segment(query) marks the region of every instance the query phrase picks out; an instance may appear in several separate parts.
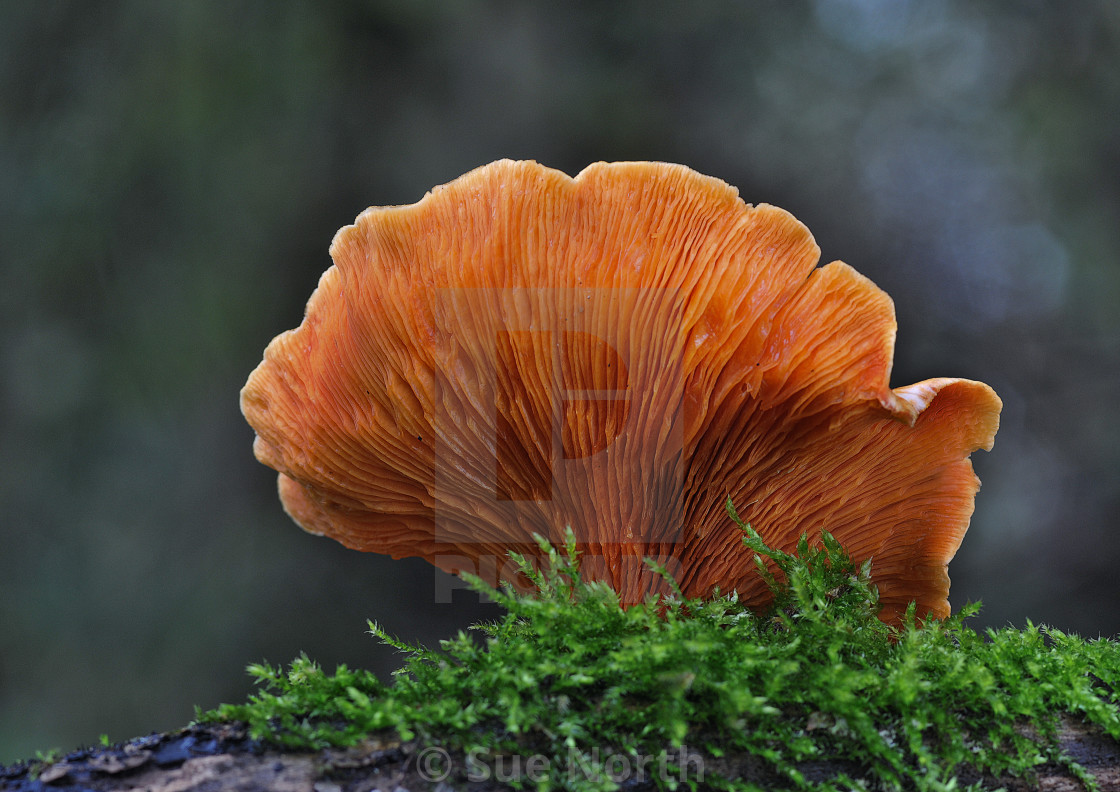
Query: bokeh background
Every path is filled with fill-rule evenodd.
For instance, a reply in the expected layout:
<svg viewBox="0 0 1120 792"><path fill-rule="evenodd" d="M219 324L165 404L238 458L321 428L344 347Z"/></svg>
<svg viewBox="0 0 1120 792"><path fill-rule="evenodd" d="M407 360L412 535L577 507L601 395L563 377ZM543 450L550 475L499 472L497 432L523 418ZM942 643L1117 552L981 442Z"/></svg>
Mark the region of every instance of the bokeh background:
<svg viewBox="0 0 1120 792"><path fill-rule="evenodd" d="M273 473L255 462L237 391L272 335L294 326L328 259L331 235L369 204L414 203L430 188L498 157L531 158L573 174L594 160L651 159L681 162L738 186L745 200L783 205L813 229L826 261L842 257L894 297L900 324L894 385L942 375L981 379L994 385L1006 404L995 451L974 458L984 483L970 533L952 568L954 603L983 599L978 626L1044 622L1092 636L1120 633L1120 144L1120 5L1110 0L975 3L959 0L454 2L428 0L183 2L46 0L0 7L0 763L109 736L115 740L186 724L194 710L247 695L249 661L287 662L303 650L330 668L340 661L389 673L398 659L363 633L369 617L406 639L431 643L494 611L463 591L449 605L434 602L438 577L426 564L359 554L299 532L277 505Z"/></svg>

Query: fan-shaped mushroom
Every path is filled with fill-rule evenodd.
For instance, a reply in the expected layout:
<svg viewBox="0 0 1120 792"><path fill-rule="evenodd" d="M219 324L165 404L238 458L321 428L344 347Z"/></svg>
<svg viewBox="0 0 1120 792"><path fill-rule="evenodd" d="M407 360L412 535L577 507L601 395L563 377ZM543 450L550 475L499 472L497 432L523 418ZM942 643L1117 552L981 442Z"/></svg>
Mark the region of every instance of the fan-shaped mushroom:
<svg viewBox="0 0 1120 792"><path fill-rule="evenodd" d="M736 589L747 602L763 603L769 594L723 505L728 497L770 544L791 551L801 534L830 530L856 559L870 558L888 621L916 600L919 614L948 615L948 565L968 526L978 485L968 454L992 445L1002 403L986 384L938 378L891 391L888 384L896 328L891 298L843 262L817 267L819 250L808 230L781 208L744 205L733 187L680 166L660 163L594 164L574 178L531 162L500 161L468 173L409 206L368 209L335 236L332 257L299 327L274 339L242 392L242 410L257 434L255 455L277 470L284 508L304 528L361 550L424 558L447 571L500 571L510 548L533 554L535 532L556 541L569 525L584 552L584 573L609 582L627 603L659 590L663 582L640 563L645 555L665 562L689 596Z"/></svg>

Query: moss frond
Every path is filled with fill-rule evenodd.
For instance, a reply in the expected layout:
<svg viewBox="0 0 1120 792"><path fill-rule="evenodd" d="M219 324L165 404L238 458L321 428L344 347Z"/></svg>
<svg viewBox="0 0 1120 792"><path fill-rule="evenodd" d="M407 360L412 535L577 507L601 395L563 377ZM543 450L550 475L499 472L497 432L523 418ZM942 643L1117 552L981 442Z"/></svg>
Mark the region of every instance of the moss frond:
<svg viewBox="0 0 1120 792"><path fill-rule="evenodd" d="M677 593L624 609L609 586L582 581L573 539L558 550L541 540L545 560L538 568L516 559L538 591L494 590L475 577L470 585L503 605L507 612L496 623L479 626L482 642L463 632L432 650L398 641L370 622L370 633L405 654L405 663L386 685L369 672L340 667L329 675L304 656L285 670L263 664L249 667L261 689L247 702L200 714L201 720L246 720L254 736L299 749L354 745L372 732L394 730L404 739L421 738L473 756L543 754L566 766L585 760L593 772L558 774L545 785L583 790L617 788L609 773L595 764L602 750L636 758L676 746L715 757L732 752L754 756L790 789L861 789L855 780L810 781L798 767L842 756L887 788L953 790L956 770L963 765L994 775L1027 775L1042 762L1073 763L1060 755L1055 738L1062 715L1080 716L1120 740L1120 643L1093 641L1035 625L978 634L964 623L977 609L972 605L944 622L907 620L901 628L889 628L877 619L878 599L867 564L856 565L833 537L823 532L818 545L803 537L794 555L777 551L738 518L729 502L728 512L739 524L775 595L772 607L758 614L743 606L733 592L708 600L687 600ZM771 575L762 559L770 559L781 575Z"/></svg>

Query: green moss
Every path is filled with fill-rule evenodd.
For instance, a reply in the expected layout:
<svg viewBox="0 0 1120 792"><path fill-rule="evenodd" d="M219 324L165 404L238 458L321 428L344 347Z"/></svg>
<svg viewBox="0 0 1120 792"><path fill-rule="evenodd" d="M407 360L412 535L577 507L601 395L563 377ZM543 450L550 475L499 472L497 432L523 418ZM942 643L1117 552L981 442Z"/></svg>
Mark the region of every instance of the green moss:
<svg viewBox="0 0 1120 792"><path fill-rule="evenodd" d="M784 580L769 579L776 598L771 610L757 615L728 594L709 600L686 600L679 595L623 609L609 586L581 581L574 543L559 552L542 542L547 558L539 571L517 558L540 591L532 595L493 590L475 578L471 583L507 608L498 622L477 626L481 641L462 632L435 651L399 642L371 623L371 633L408 655L388 686L371 673L340 667L331 675L303 656L285 670L262 665L249 667L262 689L245 704L224 706L200 716L203 720L244 720L255 736L298 749L353 745L372 732L389 730L480 759L483 770L494 757L539 754L552 769L582 762L580 771L534 777L538 785L580 789L616 789L604 757L638 759L674 746L714 757L732 753L751 756L784 778L789 789L863 789L865 785L848 778L812 782L798 769L816 761L844 758L889 789L945 790L957 788L953 775L963 765L994 775L1026 775L1044 761L1074 765L1061 755L1055 737L1063 714L1084 718L1120 739L1120 643L1089 640L1033 625L978 634L964 624L974 606L943 622L916 623L912 610L902 628L893 629L877 620L878 602L868 563L857 567L827 532L814 547L803 538L795 556L770 549L752 529L740 522L747 547L775 562ZM710 785L744 788L709 774L702 780Z"/></svg>

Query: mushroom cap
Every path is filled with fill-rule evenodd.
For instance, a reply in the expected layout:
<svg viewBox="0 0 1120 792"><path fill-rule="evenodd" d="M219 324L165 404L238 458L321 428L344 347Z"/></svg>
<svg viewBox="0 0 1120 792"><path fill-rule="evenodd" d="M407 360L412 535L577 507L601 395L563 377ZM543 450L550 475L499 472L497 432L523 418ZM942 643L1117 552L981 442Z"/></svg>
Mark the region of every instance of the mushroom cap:
<svg viewBox="0 0 1120 792"><path fill-rule="evenodd" d="M769 592L723 505L728 498L770 545L792 552L800 535L829 530L857 561L870 558L886 621L894 620L915 600L918 614L942 618L949 614L947 566L967 530L979 484L968 455L993 443L1002 402L984 383L943 377L892 390L889 386L896 326L892 301L882 290L841 261L818 267L819 249L805 226L779 207L745 204L727 183L666 163L596 163L574 178L532 162L498 161L435 189L414 205L368 209L335 236L330 251L333 261L310 299L302 325L273 339L241 393L241 409L256 432L257 459L277 470L283 507L303 528L359 550L424 558L444 570L512 580L509 550L536 555L535 534L557 542L569 526L583 554L584 576L608 581L626 604L663 591L664 581L642 564L645 556L663 562L689 597L735 589L748 605L768 602Z"/></svg>

